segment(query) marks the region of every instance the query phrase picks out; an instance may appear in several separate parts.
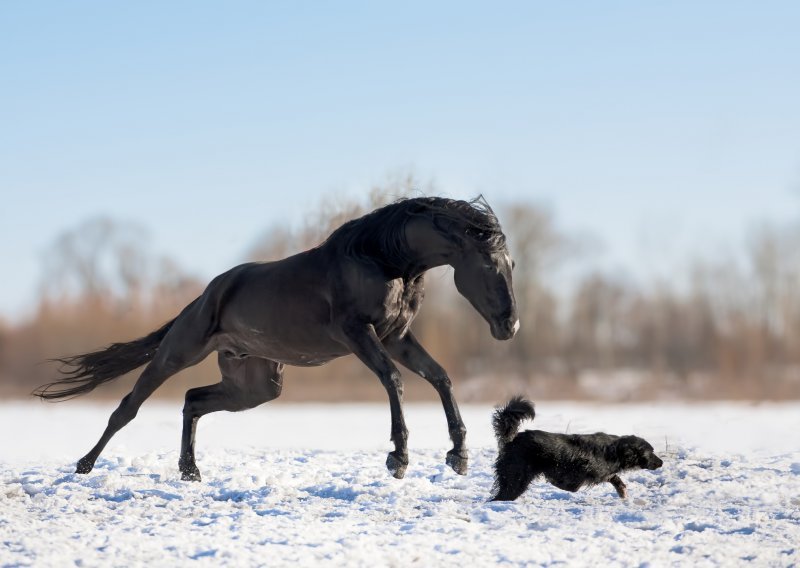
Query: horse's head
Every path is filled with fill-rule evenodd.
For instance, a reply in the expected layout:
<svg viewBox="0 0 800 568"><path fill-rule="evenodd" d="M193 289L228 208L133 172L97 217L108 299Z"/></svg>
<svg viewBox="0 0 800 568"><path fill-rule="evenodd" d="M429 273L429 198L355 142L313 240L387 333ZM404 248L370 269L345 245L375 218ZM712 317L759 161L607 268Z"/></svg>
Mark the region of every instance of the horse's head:
<svg viewBox="0 0 800 568"><path fill-rule="evenodd" d="M503 340L512 338L520 327L512 285L512 273L513 263L508 253L506 238L494 213L481 196L469 202L435 197L410 199L402 203L414 208L403 218L404 242L407 248L406 255L415 258L415 267L420 271L447 263L453 267L456 287L490 325L491 333L496 339ZM383 250L392 250L391 246L386 245Z"/></svg>
<svg viewBox="0 0 800 568"><path fill-rule="evenodd" d="M473 306L490 325L492 336L500 341L512 338L520 327L512 285L512 275L513 263L505 246L489 251L471 242L466 242L463 246L463 254L453 263L455 284L457 289Z"/></svg>

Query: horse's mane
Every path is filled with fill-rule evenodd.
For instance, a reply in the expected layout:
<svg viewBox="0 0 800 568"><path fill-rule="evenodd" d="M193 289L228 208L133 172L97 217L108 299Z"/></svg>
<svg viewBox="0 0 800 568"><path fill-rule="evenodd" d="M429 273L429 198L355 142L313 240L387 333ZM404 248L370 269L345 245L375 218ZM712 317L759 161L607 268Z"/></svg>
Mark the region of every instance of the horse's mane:
<svg viewBox="0 0 800 568"><path fill-rule="evenodd" d="M465 237L490 254L505 249L506 240L496 216L482 195L468 201L437 197L418 197L401 199L344 224L333 232L322 245L334 245L349 256L366 260L394 268L402 268L408 264L410 252L406 241L404 228L408 221L416 217L429 217L434 226L442 235L456 243Z"/></svg>

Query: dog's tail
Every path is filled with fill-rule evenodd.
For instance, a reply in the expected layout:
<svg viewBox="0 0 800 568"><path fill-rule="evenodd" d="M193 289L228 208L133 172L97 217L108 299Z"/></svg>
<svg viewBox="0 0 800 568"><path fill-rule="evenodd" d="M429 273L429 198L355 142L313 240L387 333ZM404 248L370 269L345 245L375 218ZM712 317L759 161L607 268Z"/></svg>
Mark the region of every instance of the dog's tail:
<svg viewBox="0 0 800 568"><path fill-rule="evenodd" d="M504 407L498 407L493 416L492 422L499 449L501 449L516 436L521 422L527 419L533 420L535 416L535 411L533 403L520 396L514 396Z"/></svg>

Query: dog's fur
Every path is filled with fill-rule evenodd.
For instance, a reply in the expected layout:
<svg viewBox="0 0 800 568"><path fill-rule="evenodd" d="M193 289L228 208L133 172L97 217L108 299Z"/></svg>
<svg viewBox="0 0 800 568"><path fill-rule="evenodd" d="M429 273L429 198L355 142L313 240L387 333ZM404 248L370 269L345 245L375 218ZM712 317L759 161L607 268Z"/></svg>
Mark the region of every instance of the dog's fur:
<svg viewBox="0 0 800 568"><path fill-rule="evenodd" d="M499 448L499 453L495 463L495 479L493 500L515 500L524 492L535 478L543 474L547 481L561 489L574 492L585 486L608 482L612 484L621 498L626 498L626 486L617 474L625 470L640 469L658 469L663 463L647 440L634 436L618 436L601 433L584 435L551 433L539 430L527 430L518 434L519 423L526 419L534 420L535 415L534 404L521 397L514 397L503 407L496 409L493 418L493 425Z"/></svg>

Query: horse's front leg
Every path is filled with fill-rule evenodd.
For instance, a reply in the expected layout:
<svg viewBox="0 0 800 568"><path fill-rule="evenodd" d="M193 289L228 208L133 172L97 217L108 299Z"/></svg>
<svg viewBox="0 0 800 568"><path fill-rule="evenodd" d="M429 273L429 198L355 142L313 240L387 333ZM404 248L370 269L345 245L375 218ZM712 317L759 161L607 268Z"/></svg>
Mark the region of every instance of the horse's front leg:
<svg viewBox="0 0 800 568"><path fill-rule="evenodd" d="M400 372L393 363L390 356L382 344L371 324L354 324L344 328L346 343L353 353L369 368L377 375L387 392L389 398L391 415L391 439L396 449L388 455L386 465L391 474L398 479L403 478L408 464L407 440L408 434L404 419L402 408L402 400L403 388Z"/></svg>
<svg viewBox="0 0 800 568"><path fill-rule="evenodd" d="M446 462L457 474L466 475L468 467L468 455L465 443L466 429L460 414L456 400L453 394L451 382L446 372L426 351L409 330L404 336L391 338L385 342L386 349L394 359L427 381L435 388L441 399L448 425L449 434L454 446L447 454Z"/></svg>

